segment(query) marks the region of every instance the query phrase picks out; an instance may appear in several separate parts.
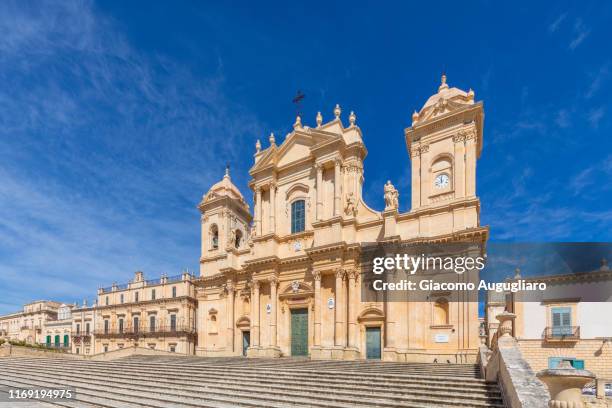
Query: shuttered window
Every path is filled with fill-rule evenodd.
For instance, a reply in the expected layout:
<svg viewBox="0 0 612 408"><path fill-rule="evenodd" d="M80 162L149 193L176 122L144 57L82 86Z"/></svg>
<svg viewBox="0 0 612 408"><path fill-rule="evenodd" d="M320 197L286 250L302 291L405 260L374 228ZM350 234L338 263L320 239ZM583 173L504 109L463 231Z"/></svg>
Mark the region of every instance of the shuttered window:
<svg viewBox="0 0 612 408"><path fill-rule="evenodd" d="M556 307L552 309L552 320L553 336L572 335L571 324L571 307Z"/></svg>
<svg viewBox="0 0 612 408"><path fill-rule="evenodd" d="M305 200L299 200L291 203L291 233L296 233L301 232L305 230Z"/></svg>

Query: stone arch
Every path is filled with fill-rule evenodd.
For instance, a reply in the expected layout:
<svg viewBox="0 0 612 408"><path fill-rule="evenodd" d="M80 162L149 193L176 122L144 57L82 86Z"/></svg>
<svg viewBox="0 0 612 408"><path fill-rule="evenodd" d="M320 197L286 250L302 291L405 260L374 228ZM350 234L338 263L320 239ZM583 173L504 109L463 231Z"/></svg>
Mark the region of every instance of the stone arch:
<svg viewBox="0 0 612 408"><path fill-rule="evenodd" d="M249 317L245 315L243 315L238 318L236 322L236 327L240 330L244 331L248 331L250 328L251 323Z"/></svg>
<svg viewBox="0 0 612 408"><path fill-rule="evenodd" d="M380 323L384 322L385 316L383 311L376 307L371 306L365 309L360 313L357 319L360 323L371 323L376 322L374 323L380 322Z"/></svg>

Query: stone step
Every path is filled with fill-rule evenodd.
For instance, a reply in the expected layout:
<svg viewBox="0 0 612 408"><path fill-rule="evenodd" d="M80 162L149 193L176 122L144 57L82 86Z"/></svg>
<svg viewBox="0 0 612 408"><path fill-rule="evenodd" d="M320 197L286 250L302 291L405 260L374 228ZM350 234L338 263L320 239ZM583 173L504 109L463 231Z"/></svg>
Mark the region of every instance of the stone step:
<svg viewBox="0 0 612 408"><path fill-rule="evenodd" d="M204 370L196 375L182 376L171 373L176 378L178 384L199 386L203 383L210 384L247 384L255 386L281 386L285 389L289 388L296 383L281 377L275 380L258 376L249 376L244 374L212 373L207 375ZM385 390L392 393L402 395L408 394L413 391L424 391L428 393L453 392L458 394L475 395L479 394L489 397L500 397L500 391L495 387L490 385L485 387L469 387L446 386L437 382L421 381L417 383L413 382L399 386L386 386ZM372 393L379 388L381 384L375 383L369 386L357 384L347 384L343 382L326 383L329 387L337 390L356 391L367 393ZM119 373L124 374L136 375L140 378L145 378L153 380L159 377L162 372L158 371L148 374L140 370L122 368ZM72 364L69 372L88 374L91 369L87 366L79 366ZM96 373L112 373L118 371L108 367L96 367ZM303 382L298 386L302 389L308 389L309 385ZM19 367L29 367L22 363Z"/></svg>
<svg viewBox="0 0 612 408"><path fill-rule="evenodd" d="M498 402L502 399L499 390L477 391L472 391L459 388L449 389L433 385L425 386L413 385L412 387L394 388L384 387L385 393L381 393L377 387L336 386L332 389L335 395L353 396L355 392L375 398L388 398L390 394L392 400L404 400L414 396L428 396L440 398L462 398L468 400ZM265 379L260 379L251 382L236 380L219 379L213 376L202 378L201 382L180 380L164 379L160 378L158 374L152 375L147 375L137 372L130 376L131 371L122 370L120 374L115 374L112 378L129 380L137 376L141 380L146 380L148 384L153 383L167 387L171 385L178 386L186 390L197 391L201 388L201 384L206 384L209 388L212 384L223 385L225 389L235 388L240 391L250 387L255 390L270 388L281 388L285 391L292 390L296 393L303 392L310 392L317 393L321 391L319 386L301 383L296 386L295 382L285 381L269 381ZM69 372L85 379L92 375L90 371L72 368ZM107 374L113 374L112 370L98 368L94 375ZM45 367L38 372L55 374L63 372L59 370L51 370Z"/></svg>
<svg viewBox="0 0 612 408"><path fill-rule="evenodd" d="M304 403L312 405L312 398L324 399L328 401L320 406L332 406L328 402L355 403L360 402L367 406L404 406L403 400L439 405L452 402L452 406L496 406L499 399L495 398L487 398L479 401L463 396L458 396L447 395L442 398L437 398L426 393L419 395L412 395L390 399L386 393L373 398L355 398L354 393L345 396L335 392L332 398L320 394L321 390L313 393L307 393L298 389L292 394L291 401L299 400L298 396L305 399ZM212 391L217 391L222 397L229 390L233 391L233 396L246 394L245 397L253 397L254 394L269 401L280 398L281 402L286 393L282 391L270 390L263 391L262 387L255 386L248 392L244 385L237 387L213 387L209 384L203 382L204 390L209 398ZM115 382L120 388L124 381L111 381L107 376L105 381L99 382L99 376L87 380L86 384L98 383L102 386ZM159 399L166 398L167 394L159 392L159 384L152 386L148 383L141 383L139 389L146 387L152 388L147 395L153 393L160 395ZM64 373L64 378L76 382L82 380L83 376L72 376ZM40 373L41 367L33 367L29 370L25 370L24 375L31 375L31 371L36 370ZM169 396L176 395L171 387ZM187 395L184 389L181 389L181 396ZM13 368L12 372L21 371ZM196 399L202 394L195 394ZM58 374L54 370L52 374ZM202 386L196 388L202 389Z"/></svg>
<svg viewBox="0 0 612 408"><path fill-rule="evenodd" d="M0 384L4 385L28 387L36 386L45 387L71 387L76 388L77 394L76 401L81 401L92 404L97 407L112 408L166 408L170 407L177 408L190 408L194 407L211 408L230 408L238 406L249 407L261 407L265 406L282 408L282 406L272 404L262 405L253 404L236 398L211 398L201 399L196 402L187 403L177 400L181 398L173 396L173 400L157 398L148 393L132 388L127 387L121 388L106 386L103 379L95 383L79 381L63 381L48 379L43 379L32 373L22 376L7 372L4 379L0 379Z"/></svg>
<svg viewBox="0 0 612 408"><path fill-rule="evenodd" d="M367 376L360 376L350 375L336 376L337 372L325 372L328 382L345 384L390 385L404 386L416 383L428 384L433 383L464 388L468 387L483 388L497 387L480 379L475 381L434 376L414 375L396 375L390 379L371 378ZM293 378L303 380L309 378L318 381L322 372L315 372L311 370L290 370L286 372L270 369L263 372L261 370L255 371L250 368L243 369L212 366L196 368L180 367L181 373L191 377L206 374L212 374L225 377L246 376L259 379L262 373L268 378L275 378L288 379ZM115 367L122 370L131 369L141 370L145 368L156 371L154 373L165 372L174 373L173 369L162 365L130 365L114 362L105 362L106 367ZM71 361L66 363L55 362L55 365L75 367L99 362L79 362ZM345 371L340 374L347 374ZM338 378L328 378L333 376Z"/></svg>

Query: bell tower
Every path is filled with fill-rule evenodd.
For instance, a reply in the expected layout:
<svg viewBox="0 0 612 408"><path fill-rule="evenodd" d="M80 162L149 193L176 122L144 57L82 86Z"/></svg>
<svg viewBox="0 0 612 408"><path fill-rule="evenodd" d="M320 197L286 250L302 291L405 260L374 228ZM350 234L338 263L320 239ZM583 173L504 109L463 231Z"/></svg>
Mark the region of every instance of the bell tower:
<svg viewBox="0 0 612 408"><path fill-rule="evenodd" d="M479 202L476 196L476 164L482 149L484 112L483 103L474 101L474 93L471 89L467 92L448 85L446 81L446 75L442 75L438 92L430 97L419 112L415 111L412 116L412 125L405 130L405 139L411 160L412 186L411 212L431 208L436 208L462 202L475 202L476 213L474 222L466 222L470 224L478 223Z"/></svg>
<svg viewBox="0 0 612 408"><path fill-rule="evenodd" d="M248 250L248 240L250 236L250 225L252 218L249 211L249 207L241 193L231 180L228 166L221 181L212 186L204 196L198 206L201 213L201 253L200 264L201 276L208 276L213 275L226 268L233 268L237 267L236 256Z"/></svg>

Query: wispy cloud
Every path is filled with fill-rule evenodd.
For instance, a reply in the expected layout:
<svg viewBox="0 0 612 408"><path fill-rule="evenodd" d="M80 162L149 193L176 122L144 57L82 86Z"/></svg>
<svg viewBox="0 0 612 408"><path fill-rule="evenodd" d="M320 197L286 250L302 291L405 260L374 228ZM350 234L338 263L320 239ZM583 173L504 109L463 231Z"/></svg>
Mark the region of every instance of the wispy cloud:
<svg viewBox="0 0 612 408"><path fill-rule="evenodd" d="M92 2L37 3L28 7L18 2L1 2L0 7L0 130L0 257L0 296L5 304L0 304L0 313L12 310L33 297L48 297L69 301L95 296L95 286L130 279L133 271L142 267L147 274L178 273L182 267L197 268L199 219L195 205L208 187L220 177L225 161L237 162L251 152L252 139L262 132L259 120L245 108L224 95L224 72L219 68L203 76L160 55L145 54L134 48L119 28L96 9Z"/></svg>
<svg viewBox="0 0 612 408"><path fill-rule="evenodd" d="M605 62L599 69L592 77L592 81L589 86L585 95L586 98L589 99L595 95L600 89L603 84L609 75L610 61Z"/></svg>
<svg viewBox="0 0 612 408"><path fill-rule="evenodd" d="M596 108L590 110L587 117L588 119L589 124L594 128L598 128L600 122L604 116L605 114L605 109L603 106Z"/></svg>
<svg viewBox="0 0 612 408"><path fill-rule="evenodd" d="M573 38L569 44L569 49L574 50L588 37L590 33L590 29L583 23L582 19L578 18L575 22L573 32Z"/></svg>
<svg viewBox="0 0 612 408"><path fill-rule="evenodd" d="M562 23L564 22L567 16L567 12L560 14L548 27L548 32L553 33L557 31Z"/></svg>
<svg viewBox="0 0 612 408"><path fill-rule="evenodd" d="M565 109L562 109L557 112L557 115L555 119L555 123L561 128L566 128L570 126L569 112Z"/></svg>

